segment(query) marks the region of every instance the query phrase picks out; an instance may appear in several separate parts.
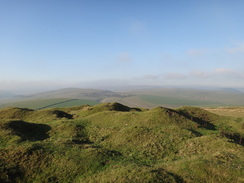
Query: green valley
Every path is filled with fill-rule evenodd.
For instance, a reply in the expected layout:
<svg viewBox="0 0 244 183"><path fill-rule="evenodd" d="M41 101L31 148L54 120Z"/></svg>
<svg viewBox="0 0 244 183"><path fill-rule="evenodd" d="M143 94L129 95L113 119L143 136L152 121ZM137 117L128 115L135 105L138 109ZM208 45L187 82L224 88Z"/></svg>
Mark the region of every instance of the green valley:
<svg viewBox="0 0 244 183"><path fill-rule="evenodd" d="M159 106L163 106L173 108L183 106L209 107L236 106L244 106L244 94L242 91L222 90L193 89L175 88L161 88L121 91L98 90L92 89L70 88L65 89L55 90L51 91L43 92L35 94L23 96L18 96L10 98L6 98L0 99L0 108L9 107L22 107L26 108L37 109L55 107L66 107L77 106L86 104L91 105L95 105L101 103L114 102L118 102L125 105L132 107L153 108Z"/></svg>

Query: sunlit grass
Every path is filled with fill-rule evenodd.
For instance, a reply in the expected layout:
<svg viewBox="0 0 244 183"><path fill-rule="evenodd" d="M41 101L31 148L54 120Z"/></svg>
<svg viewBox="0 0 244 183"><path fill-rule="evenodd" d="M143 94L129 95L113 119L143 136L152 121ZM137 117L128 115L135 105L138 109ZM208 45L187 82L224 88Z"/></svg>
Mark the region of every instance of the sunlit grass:
<svg viewBox="0 0 244 183"><path fill-rule="evenodd" d="M215 114L199 108L191 107L183 107L176 109L157 107L150 110L129 107L116 103L91 106L87 105L67 108L44 109L36 111L18 108L8 108L0 110L0 182L104 182L218 182L242 182L244 170L244 153L241 138L243 138L243 128L237 128L242 124L241 117L227 117Z"/></svg>

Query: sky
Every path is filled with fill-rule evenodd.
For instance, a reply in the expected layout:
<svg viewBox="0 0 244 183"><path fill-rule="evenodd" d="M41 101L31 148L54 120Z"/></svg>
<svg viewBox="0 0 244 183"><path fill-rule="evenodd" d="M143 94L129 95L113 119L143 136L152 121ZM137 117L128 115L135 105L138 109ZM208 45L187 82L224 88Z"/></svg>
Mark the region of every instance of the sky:
<svg viewBox="0 0 244 183"><path fill-rule="evenodd" d="M43 0L39 1L29 0L0 0L0 90L35 89L50 89L72 87L94 88L104 86L146 85L153 86L206 86L229 87L244 87L244 21L243 0L206 0L202 1L190 0L89 0Z"/></svg>

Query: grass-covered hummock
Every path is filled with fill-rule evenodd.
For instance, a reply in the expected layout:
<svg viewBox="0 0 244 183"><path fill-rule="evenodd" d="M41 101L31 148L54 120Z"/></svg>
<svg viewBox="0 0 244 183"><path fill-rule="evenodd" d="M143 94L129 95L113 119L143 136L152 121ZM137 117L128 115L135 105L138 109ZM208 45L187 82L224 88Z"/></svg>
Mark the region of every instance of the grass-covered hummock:
<svg viewBox="0 0 244 183"><path fill-rule="evenodd" d="M93 106L86 105L74 107L37 110L32 110L20 108L10 108L0 109L0 182L61 182L66 183L95 182L99 183L116 182L136 182L140 183L147 182L213 182L217 183L228 182L244 182L244 159L243 138L242 117L237 118L218 115L196 107L184 107L173 109L158 107L151 109L131 108L118 103L106 103Z"/></svg>

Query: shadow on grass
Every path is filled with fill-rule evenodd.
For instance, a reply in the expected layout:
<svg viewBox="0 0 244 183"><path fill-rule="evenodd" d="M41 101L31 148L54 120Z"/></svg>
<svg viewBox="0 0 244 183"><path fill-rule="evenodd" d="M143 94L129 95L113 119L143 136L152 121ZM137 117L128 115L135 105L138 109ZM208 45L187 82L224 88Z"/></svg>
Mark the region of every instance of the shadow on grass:
<svg viewBox="0 0 244 183"><path fill-rule="evenodd" d="M194 130L190 129L187 130L191 132L195 135L197 136L195 137L199 137L203 135L202 134Z"/></svg>
<svg viewBox="0 0 244 183"><path fill-rule="evenodd" d="M18 121L10 121L8 127L12 129L14 133L22 138L22 140L37 141L44 140L48 138L49 138L48 131L52 130L50 129L52 128L48 125L42 124L37 124L33 123L25 122L21 120L16 120Z"/></svg>
<svg viewBox="0 0 244 183"><path fill-rule="evenodd" d="M188 119L196 123L201 127L205 128L209 130L216 130L216 126L213 124L207 121L197 117L192 116L182 112L179 113L181 114Z"/></svg>
<svg viewBox="0 0 244 183"><path fill-rule="evenodd" d="M150 172L156 174L156 178L155 176L156 180L153 182L172 182L181 183L185 183L185 182L182 177L181 177L178 175L167 171L161 168L160 168L156 170L153 170Z"/></svg>
<svg viewBox="0 0 244 183"><path fill-rule="evenodd" d="M231 140L233 141L231 142L244 146L244 138L241 134L225 130L220 129L220 135L221 137L225 137Z"/></svg>
<svg viewBox="0 0 244 183"><path fill-rule="evenodd" d="M23 173L18 165L13 165L15 166L8 165L6 162L6 164L2 162L0 164L1 169L0 167L0 182L3 183L12 183L19 182L16 180L23 176Z"/></svg>

